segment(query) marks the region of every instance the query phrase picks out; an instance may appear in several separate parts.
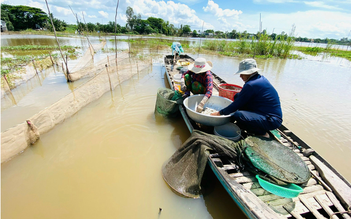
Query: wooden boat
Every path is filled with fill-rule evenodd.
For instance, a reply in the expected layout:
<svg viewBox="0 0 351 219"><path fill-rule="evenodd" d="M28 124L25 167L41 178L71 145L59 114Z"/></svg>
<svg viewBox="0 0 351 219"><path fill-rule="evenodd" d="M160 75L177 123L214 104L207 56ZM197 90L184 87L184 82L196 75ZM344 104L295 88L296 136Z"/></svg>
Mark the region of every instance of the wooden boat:
<svg viewBox="0 0 351 219"><path fill-rule="evenodd" d="M208 159L208 164L218 179L232 198L245 214L249 218L315 218L319 219L324 218L331 218L335 219L339 218L350 219L351 194L351 187L350 183L316 152L287 128L283 125L277 130L281 136L278 139L282 144L290 148L302 158L308 166L313 176L303 188L303 192L296 197L291 199L284 198L273 194L263 189L259 184L256 178L248 172L242 172L238 171L237 165L226 157L211 153ZM172 90L174 88L173 75L178 74L180 65L173 65L173 55L166 55L164 58L164 63L166 70L166 76ZM183 105L178 108L190 132L196 129L201 129L198 124L189 118ZM219 84L226 82L217 75L212 72L214 79L214 86L213 95L218 95ZM180 55L180 63L192 62L195 60L187 55ZM292 204L294 205L293 210L287 206Z"/></svg>

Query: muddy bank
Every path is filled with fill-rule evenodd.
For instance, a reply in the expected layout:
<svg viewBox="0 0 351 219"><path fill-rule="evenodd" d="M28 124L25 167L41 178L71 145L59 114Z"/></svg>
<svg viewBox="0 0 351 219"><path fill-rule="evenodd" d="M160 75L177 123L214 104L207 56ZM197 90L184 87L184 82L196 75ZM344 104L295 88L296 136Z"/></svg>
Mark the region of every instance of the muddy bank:
<svg viewBox="0 0 351 219"><path fill-rule="evenodd" d="M105 93L113 89L122 82L127 80L143 69L147 68L150 64L150 60L146 61L142 61L133 59L125 59L122 57L118 57L118 67L114 64L115 62L108 64L108 60L115 60L111 56L103 61L107 67L94 72L95 76L86 83L76 89L71 93L49 107L43 110L14 127L9 129L1 134L1 140L2 144L1 151L1 162L6 162L14 156L22 151L35 141L40 135L49 131L57 125L61 123L84 107L89 103L101 97Z"/></svg>

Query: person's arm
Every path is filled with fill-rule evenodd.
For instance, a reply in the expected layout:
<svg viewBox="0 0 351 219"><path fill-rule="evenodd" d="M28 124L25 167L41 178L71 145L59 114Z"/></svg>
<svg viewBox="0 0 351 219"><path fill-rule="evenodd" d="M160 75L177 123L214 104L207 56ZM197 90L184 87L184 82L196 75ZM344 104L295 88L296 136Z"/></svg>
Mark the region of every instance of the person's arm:
<svg viewBox="0 0 351 219"><path fill-rule="evenodd" d="M247 104L251 100L254 95L254 93L253 89L249 84L245 84L242 90L235 100L235 101L225 108L219 111L220 115L228 115L238 110Z"/></svg>
<svg viewBox="0 0 351 219"><path fill-rule="evenodd" d="M198 105L196 111L198 112L202 112L204 106L208 100L212 95L213 85L213 77L211 72L209 71L207 71L204 77L205 77L204 82L205 80L206 91L205 95L202 100Z"/></svg>

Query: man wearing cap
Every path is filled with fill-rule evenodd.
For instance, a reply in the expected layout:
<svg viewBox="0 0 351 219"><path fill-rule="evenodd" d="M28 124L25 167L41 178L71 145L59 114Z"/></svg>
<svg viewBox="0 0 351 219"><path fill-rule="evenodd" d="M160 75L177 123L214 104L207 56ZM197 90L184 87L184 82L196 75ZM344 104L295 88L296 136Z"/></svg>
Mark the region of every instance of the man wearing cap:
<svg viewBox="0 0 351 219"><path fill-rule="evenodd" d="M194 94L206 94L201 101L197 106L196 111L202 113L204 105L207 101L212 95L213 85L213 77L211 72L212 66L212 62L208 61L204 58L197 58L194 63L190 64L187 71L182 74L182 91L185 91L185 95L190 95L190 90Z"/></svg>
<svg viewBox="0 0 351 219"><path fill-rule="evenodd" d="M277 91L275 89L266 78L258 73L257 62L253 59L245 59L239 63L239 71L235 74L240 74L240 76L245 83L240 93L235 96L233 103L218 112L212 113L213 116L227 115L234 112L233 117L241 129L245 130L249 133L259 135L265 137L269 137L268 132L269 130L273 130L279 127L282 123L282 113L280 101Z"/></svg>

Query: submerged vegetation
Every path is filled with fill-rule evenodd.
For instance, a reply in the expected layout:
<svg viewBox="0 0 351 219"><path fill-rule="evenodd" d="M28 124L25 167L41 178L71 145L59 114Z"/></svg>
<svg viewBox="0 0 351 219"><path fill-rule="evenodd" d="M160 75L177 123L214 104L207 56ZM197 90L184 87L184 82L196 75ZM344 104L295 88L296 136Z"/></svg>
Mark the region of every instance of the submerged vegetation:
<svg viewBox="0 0 351 219"><path fill-rule="evenodd" d="M53 59L59 58L59 54L54 51L58 50L58 46L53 46L31 45L23 45L21 46L15 46L1 47L1 50L8 53L12 55L12 57L3 57L3 54L1 54L1 74L2 76L18 70L34 61L38 61L43 60L49 57L49 52L53 52L51 55ZM80 47L68 46L63 46L60 48L64 51L64 55L67 55L70 59L75 59L78 54L76 49ZM30 51L30 54L22 54L26 51Z"/></svg>
<svg viewBox="0 0 351 219"><path fill-rule="evenodd" d="M348 59L350 62L351 60L351 51L349 51L333 49L327 46L326 48L316 47L294 47L295 50L302 52L306 54L316 56L322 54L327 54L331 56L343 58Z"/></svg>

